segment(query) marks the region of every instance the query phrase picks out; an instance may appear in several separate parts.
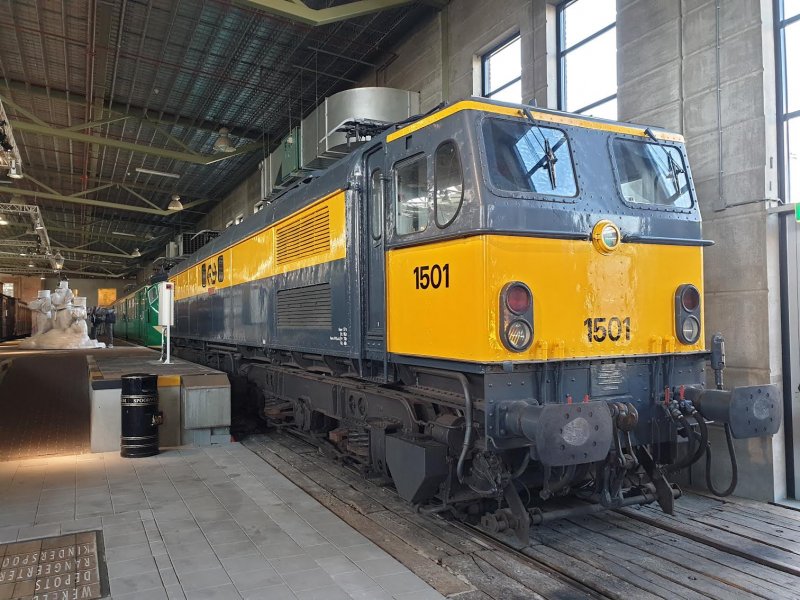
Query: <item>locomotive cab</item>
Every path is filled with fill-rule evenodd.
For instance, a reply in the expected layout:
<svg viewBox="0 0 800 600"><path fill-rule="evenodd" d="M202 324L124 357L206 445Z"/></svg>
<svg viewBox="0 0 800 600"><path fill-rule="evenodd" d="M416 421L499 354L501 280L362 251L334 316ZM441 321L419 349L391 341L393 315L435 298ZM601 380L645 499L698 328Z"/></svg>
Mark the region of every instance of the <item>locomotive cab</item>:
<svg viewBox="0 0 800 600"><path fill-rule="evenodd" d="M703 248L712 243L702 238L700 216L682 137L668 132L546 111L473 101L443 109L438 123L425 122L388 135L387 156L398 146L387 212L386 286L387 350L393 362L480 373L472 379L482 412L485 455L476 454L462 481L474 491L498 490L514 468L521 480L542 490L542 498L590 483L587 494L608 505L657 499L667 511L679 492L666 481L658 463L670 473L700 458L708 440L701 399L714 395L706 390L703 302ZM780 405L774 385L720 392L718 413L704 415L725 423L739 423L737 437L774 434L780 425ZM433 149L427 178L408 174L409 164L425 164L424 154L405 160L416 144ZM647 472L652 482L635 493L622 483L637 470ZM678 458L678 431L690 441L683 457ZM446 161L438 153L455 141Z"/></svg>

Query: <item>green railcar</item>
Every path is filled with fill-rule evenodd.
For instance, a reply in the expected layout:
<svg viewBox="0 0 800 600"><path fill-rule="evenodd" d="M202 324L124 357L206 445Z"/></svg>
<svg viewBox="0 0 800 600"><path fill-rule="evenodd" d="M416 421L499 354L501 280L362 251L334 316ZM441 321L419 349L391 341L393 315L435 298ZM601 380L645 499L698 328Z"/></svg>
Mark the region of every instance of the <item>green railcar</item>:
<svg viewBox="0 0 800 600"><path fill-rule="evenodd" d="M117 322L115 329L115 336L146 346L160 348L162 343L161 329L158 325L158 285L145 285L114 303L117 315Z"/></svg>

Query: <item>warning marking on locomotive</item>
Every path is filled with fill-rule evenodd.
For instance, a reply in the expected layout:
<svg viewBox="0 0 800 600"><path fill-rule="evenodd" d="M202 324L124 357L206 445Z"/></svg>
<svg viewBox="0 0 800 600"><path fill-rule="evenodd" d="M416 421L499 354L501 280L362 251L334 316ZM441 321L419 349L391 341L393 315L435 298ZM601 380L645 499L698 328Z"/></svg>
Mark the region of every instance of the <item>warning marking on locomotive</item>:
<svg viewBox="0 0 800 600"><path fill-rule="evenodd" d="M15 600L86 600L99 599L108 593L102 552L98 552L98 543L102 538L97 531L91 531L0 545L0 597Z"/></svg>
<svg viewBox="0 0 800 600"><path fill-rule="evenodd" d="M338 330L338 335L329 337L330 341L338 342L342 346L348 346L348 327L339 327Z"/></svg>

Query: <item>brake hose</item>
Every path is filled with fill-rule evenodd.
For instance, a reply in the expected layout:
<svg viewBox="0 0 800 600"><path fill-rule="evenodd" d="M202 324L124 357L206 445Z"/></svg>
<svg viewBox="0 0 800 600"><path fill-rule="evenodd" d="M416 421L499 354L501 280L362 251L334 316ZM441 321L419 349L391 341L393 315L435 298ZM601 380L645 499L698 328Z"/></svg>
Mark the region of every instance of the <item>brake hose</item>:
<svg viewBox="0 0 800 600"><path fill-rule="evenodd" d="M705 474L707 487L715 496L722 497L728 496L734 492L738 482L738 465L733 442L730 426L725 422L724 427L726 436L726 440L729 452L731 465L731 481L729 487L725 490L721 492L716 489L713 484L711 474L711 444L707 442L706 453L706 470Z"/></svg>
<svg viewBox="0 0 800 600"><path fill-rule="evenodd" d="M689 448L683 458L667 466L664 470L665 473L674 473L689 466L695 462L699 456L695 457L700 451L692 445L696 440L696 434L689 423L685 416L681 415L673 417L684 429L688 438Z"/></svg>
<svg viewBox="0 0 800 600"><path fill-rule="evenodd" d="M698 461L706 450L708 445L708 427L703 416L695 410L691 414L700 429L700 442L690 464L693 464Z"/></svg>

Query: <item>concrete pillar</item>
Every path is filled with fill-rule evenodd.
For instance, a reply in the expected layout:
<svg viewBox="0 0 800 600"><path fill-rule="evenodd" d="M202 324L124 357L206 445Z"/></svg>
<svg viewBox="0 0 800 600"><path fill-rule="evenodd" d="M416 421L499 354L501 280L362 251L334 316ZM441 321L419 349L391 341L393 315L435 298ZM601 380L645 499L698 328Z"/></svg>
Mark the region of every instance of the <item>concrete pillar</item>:
<svg viewBox="0 0 800 600"><path fill-rule="evenodd" d="M717 242L704 252L706 339L719 330L726 336L727 368L726 377L728 386L781 382L781 356L777 222L766 210L775 203L777 191L772 3L768 0L680 0L669 3L655 0L617 0L619 119L666 127L684 134L704 225L704 236ZM740 459L740 483L736 493L758 499L776 499L785 496L784 450L782 432L769 440L744 440L736 444ZM721 429L714 429L715 473L719 464L719 487L729 472ZM695 468L694 483L702 481L703 465Z"/></svg>

